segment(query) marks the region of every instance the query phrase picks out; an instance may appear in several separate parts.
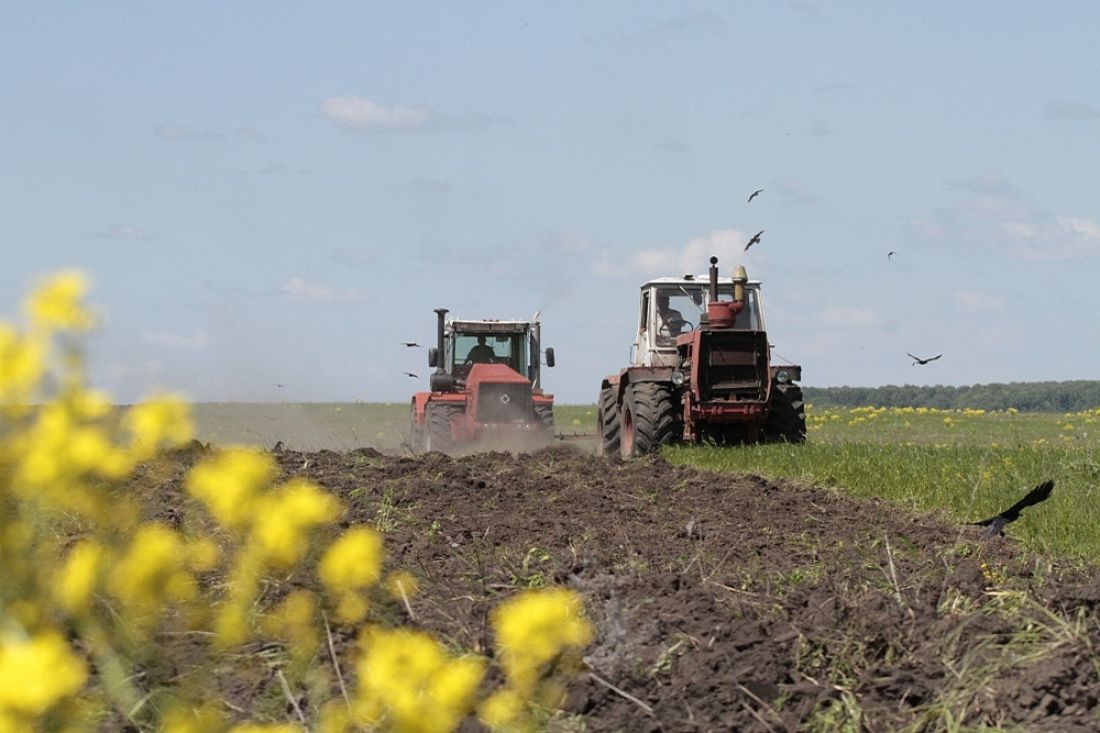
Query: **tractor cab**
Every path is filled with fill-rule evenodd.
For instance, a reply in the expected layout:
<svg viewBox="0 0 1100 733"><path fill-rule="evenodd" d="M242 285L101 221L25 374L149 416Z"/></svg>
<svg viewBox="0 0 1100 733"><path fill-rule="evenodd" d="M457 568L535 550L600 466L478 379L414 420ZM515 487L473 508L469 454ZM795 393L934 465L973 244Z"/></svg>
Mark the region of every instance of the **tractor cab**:
<svg viewBox="0 0 1100 733"><path fill-rule="evenodd" d="M433 391L447 391L445 382L451 382L456 386L466 382L475 364L492 364L505 366L528 380L535 389L541 388L541 373L542 355L539 320L529 321L477 320L447 320L440 314L440 345L429 350L429 365L437 370L433 377ZM548 347L545 351L545 362L548 367L554 366L554 350Z"/></svg>
<svg viewBox="0 0 1100 733"><path fill-rule="evenodd" d="M634 366L678 366L677 337L701 328L708 328L711 294L707 275L688 275L678 278L668 277L651 280L641 286L640 317L636 336L631 353L631 361ZM743 305L725 328L748 331L765 331L759 281L746 280L740 283L729 280L717 283L717 302L730 302L734 300L735 287L740 286L743 291Z"/></svg>

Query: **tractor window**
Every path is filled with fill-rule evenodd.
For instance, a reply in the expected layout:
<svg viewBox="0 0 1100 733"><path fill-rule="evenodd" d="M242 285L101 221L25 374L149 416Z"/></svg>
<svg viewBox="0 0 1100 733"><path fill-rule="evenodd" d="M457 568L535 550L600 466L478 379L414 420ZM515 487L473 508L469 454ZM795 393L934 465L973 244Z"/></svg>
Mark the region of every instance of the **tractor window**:
<svg viewBox="0 0 1100 733"><path fill-rule="evenodd" d="M702 300L700 295L693 296L691 292L682 288L668 289L661 288L656 295L655 330L657 346L671 346L675 344L675 340L678 335L690 332L697 325L700 308L695 302L696 298Z"/></svg>
<svg viewBox="0 0 1100 733"><path fill-rule="evenodd" d="M747 288L745 294L745 306L736 319L734 327L740 329L754 330L757 331L762 330L759 313L757 291L752 288Z"/></svg>
<svg viewBox="0 0 1100 733"><path fill-rule="evenodd" d="M456 366L483 363L503 364L526 376L528 359L525 334L514 334L457 334L455 340Z"/></svg>

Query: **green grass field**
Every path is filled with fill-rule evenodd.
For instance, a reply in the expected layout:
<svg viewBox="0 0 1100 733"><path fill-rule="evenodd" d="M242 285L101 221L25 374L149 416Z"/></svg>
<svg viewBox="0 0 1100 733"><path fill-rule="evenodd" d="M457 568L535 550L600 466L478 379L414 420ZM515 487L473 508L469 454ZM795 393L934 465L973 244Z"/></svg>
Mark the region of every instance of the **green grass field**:
<svg viewBox="0 0 1100 733"><path fill-rule="evenodd" d="M991 516L1013 504L1030 488L1048 478L1057 482L1054 494L1046 503L1028 510L1007 531L1036 550L1056 555L1095 559L1100 556L1100 460L1100 410L1065 414L936 410L924 408L863 408L807 410L808 438L806 445L770 445L734 448L682 446L666 449L670 461L710 470L757 474L840 488L856 496L886 498L923 511L942 511L947 520L963 523Z"/></svg>
<svg viewBox="0 0 1100 733"><path fill-rule="evenodd" d="M1066 414L940 410L924 408L862 408L819 410L807 410L808 440L804 446L772 445L732 448L682 446L666 449L668 460L709 470L789 478L842 489L857 496L886 498L922 511L942 511L949 521L966 522L990 516L1012 504L1029 488L1050 477L1057 483L1053 497L1041 506L1027 511L1007 531L1036 550L1063 556L1100 558L1100 410ZM409 416L408 405L352 403L208 404L194 405L199 440L220 445L247 443L268 447L281 440L291 448L347 450L365 445L389 452L403 451ZM560 405L555 408L556 430L560 436L589 435L595 432L594 405ZM578 447L588 447L591 441L578 440Z"/></svg>

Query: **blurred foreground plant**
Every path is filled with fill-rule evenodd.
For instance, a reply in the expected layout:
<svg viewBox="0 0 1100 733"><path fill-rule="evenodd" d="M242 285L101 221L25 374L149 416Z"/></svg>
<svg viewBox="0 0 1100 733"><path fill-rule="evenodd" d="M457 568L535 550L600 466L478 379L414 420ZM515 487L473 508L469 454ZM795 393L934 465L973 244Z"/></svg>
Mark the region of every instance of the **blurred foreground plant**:
<svg viewBox="0 0 1100 733"><path fill-rule="evenodd" d="M330 493L300 478L278 482L278 468L269 453L241 448L215 452L198 463L181 482L201 512L165 513L163 495L147 500L136 487L134 475L175 469L163 451L184 445L194 434L189 409L179 396L160 395L118 414L107 397L86 387L80 335L94 326L97 318L83 301L89 286L81 273L65 271L46 280L25 302L27 327L0 322L0 633L0 732L93 730L124 727L173 733L271 733L312 728L333 733L352 730L450 732L475 710L493 729L530 731L537 710L561 703L561 674L592 636L577 594L564 590L529 591L495 609L493 623L505 684L496 691L483 689L488 659L451 651L427 633L371 622L372 597L385 591L406 601L418 588L414 577L401 569L384 575L382 536L358 526L329 541L344 508ZM285 686L284 669L312 674L306 712L292 699L295 723L249 723L245 711L213 706L209 695L228 655L241 656L241 644L258 642L284 649L274 673ZM330 611L336 621L361 625L354 684L346 685L330 646L332 666L321 665ZM165 664L164 638L190 637L188 668L157 677L149 672ZM277 598L267 597L276 580L298 572L320 580Z"/></svg>

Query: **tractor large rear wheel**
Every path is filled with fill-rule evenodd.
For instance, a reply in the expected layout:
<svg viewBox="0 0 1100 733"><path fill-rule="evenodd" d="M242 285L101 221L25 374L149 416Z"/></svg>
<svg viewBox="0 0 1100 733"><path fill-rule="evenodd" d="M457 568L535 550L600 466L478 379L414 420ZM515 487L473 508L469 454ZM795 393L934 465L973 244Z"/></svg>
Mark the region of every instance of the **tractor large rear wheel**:
<svg viewBox="0 0 1100 733"><path fill-rule="evenodd" d="M596 455L600 456L616 454L620 449L620 412L617 402L616 391L612 386L601 390L599 397L597 425Z"/></svg>
<svg viewBox="0 0 1100 733"><path fill-rule="evenodd" d="M678 441L682 436L682 427L680 423L681 406L674 401L671 387L663 383L644 382L631 385L627 388L621 415L621 427L620 450L622 456L628 458L656 451L662 446Z"/></svg>
<svg viewBox="0 0 1100 733"><path fill-rule="evenodd" d="M773 385L771 408L763 429L763 439L767 442L805 443L806 436L805 408L801 389L797 385L789 384L785 386Z"/></svg>
<svg viewBox="0 0 1100 733"><path fill-rule="evenodd" d="M454 445L451 428L451 417L458 413L460 409L448 404L436 403L427 405L426 412L426 420L427 426L424 448L427 451L449 452Z"/></svg>

